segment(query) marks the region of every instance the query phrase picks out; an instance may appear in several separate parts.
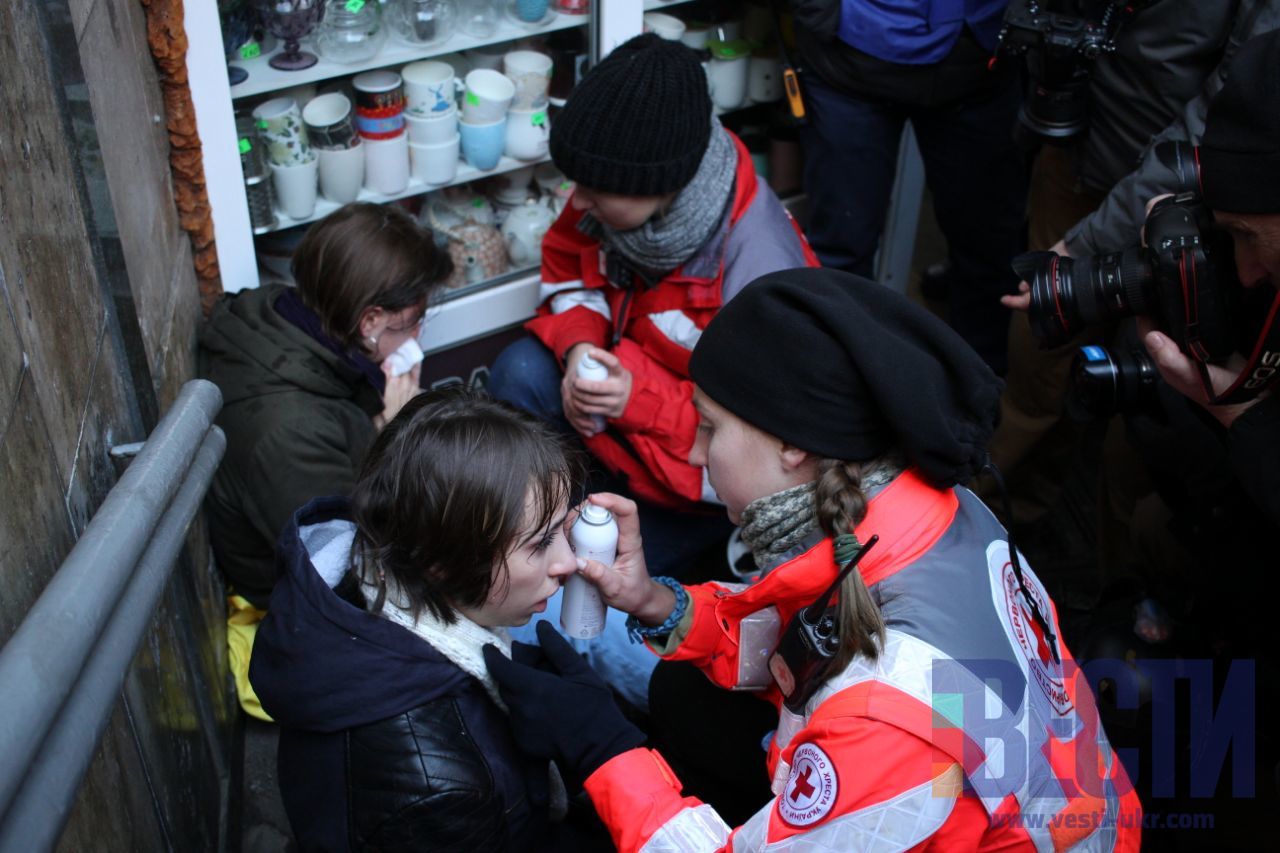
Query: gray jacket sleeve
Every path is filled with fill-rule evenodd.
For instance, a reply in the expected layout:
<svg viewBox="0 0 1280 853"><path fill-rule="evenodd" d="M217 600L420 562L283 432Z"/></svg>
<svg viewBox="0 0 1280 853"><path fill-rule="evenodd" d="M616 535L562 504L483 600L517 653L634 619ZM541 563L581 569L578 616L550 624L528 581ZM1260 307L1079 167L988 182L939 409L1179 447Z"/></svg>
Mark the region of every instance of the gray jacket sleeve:
<svg viewBox="0 0 1280 853"><path fill-rule="evenodd" d="M1167 140L1185 140L1197 145L1202 135L1209 102L1223 86L1230 61L1237 47L1252 36L1280 27L1280 3L1275 0L1247 0L1240 4L1223 60L1205 81L1199 94L1185 105L1181 115L1151 140L1137 169L1119 181L1096 210L1070 228L1064 238L1069 252L1074 256L1113 252L1138 244L1148 200L1173 190L1173 173L1154 156L1152 148L1158 143Z"/></svg>

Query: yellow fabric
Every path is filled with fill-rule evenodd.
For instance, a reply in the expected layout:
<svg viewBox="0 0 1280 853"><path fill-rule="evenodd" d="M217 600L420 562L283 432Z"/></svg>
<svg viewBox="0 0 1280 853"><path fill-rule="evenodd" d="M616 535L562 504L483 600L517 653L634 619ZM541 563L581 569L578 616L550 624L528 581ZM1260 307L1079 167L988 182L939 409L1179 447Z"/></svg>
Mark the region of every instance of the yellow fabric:
<svg viewBox="0 0 1280 853"><path fill-rule="evenodd" d="M259 719L272 722L272 718L265 712L249 681L248 674L254 640L259 623L267 615L266 611L255 608L243 597L234 594L227 597L229 613L227 623L228 661L236 686L239 703L245 712Z"/></svg>

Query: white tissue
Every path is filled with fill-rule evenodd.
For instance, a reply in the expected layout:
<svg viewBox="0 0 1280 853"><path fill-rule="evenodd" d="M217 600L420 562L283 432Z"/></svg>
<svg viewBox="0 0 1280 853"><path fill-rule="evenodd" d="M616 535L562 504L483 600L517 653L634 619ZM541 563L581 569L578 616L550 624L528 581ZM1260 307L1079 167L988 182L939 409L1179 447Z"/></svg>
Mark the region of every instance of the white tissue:
<svg viewBox="0 0 1280 853"><path fill-rule="evenodd" d="M407 372L424 359L424 354L415 338L409 338L395 351L386 358L392 376L399 376Z"/></svg>

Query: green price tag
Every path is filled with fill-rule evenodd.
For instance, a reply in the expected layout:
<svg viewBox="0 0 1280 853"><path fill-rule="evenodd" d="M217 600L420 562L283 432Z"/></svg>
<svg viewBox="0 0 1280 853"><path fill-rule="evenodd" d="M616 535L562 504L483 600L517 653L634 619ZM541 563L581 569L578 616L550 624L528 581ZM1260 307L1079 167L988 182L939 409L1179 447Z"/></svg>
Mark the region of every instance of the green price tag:
<svg viewBox="0 0 1280 853"><path fill-rule="evenodd" d="M476 208L480 208L484 207L486 203L485 199L481 198L475 198L470 203L472 207Z"/></svg>
<svg viewBox="0 0 1280 853"><path fill-rule="evenodd" d="M545 124L547 117L546 113L541 111L532 114L530 119L533 126L541 126Z"/></svg>
<svg viewBox="0 0 1280 853"><path fill-rule="evenodd" d="M246 60L255 58L261 55L261 44L255 40L242 45L239 49L240 58Z"/></svg>
<svg viewBox="0 0 1280 853"><path fill-rule="evenodd" d="M366 0L348 0L345 4L345 8L348 12L357 13L365 6Z"/></svg>
<svg viewBox="0 0 1280 853"><path fill-rule="evenodd" d="M266 119L259 119L256 124L259 130L264 130L268 129L269 125Z"/></svg>
<svg viewBox="0 0 1280 853"><path fill-rule="evenodd" d="M467 103L473 106L477 106L481 103L479 97L473 92L468 90L465 94L465 98Z"/></svg>
<svg viewBox="0 0 1280 853"><path fill-rule="evenodd" d="M239 141L239 153L243 155L249 152L252 147L251 141L246 138L241 138Z"/></svg>

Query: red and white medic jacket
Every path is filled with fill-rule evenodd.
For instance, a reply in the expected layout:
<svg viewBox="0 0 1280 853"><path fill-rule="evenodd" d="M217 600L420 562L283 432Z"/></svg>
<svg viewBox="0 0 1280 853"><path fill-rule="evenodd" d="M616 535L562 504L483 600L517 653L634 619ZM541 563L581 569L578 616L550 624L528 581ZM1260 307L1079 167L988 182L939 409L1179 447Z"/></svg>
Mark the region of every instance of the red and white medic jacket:
<svg viewBox="0 0 1280 853"><path fill-rule="evenodd" d="M577 230L582 214L567 205L542 242L542 300L537 316L525 326L563 362L569 348L583 341L614 353L632 374L632 392L622 417L609 420L609 429L585 441L587 448L612 471L626 477L633 494L656 504L684 509L703 501L717 502L701 468L687 464L697 425L687 367L692 350L705 326L725 302L758 276L777 270L819 265L799 228L768 186L758 181L749 154L741 142L733 136L737 158L734 197L718 230L692 258L650 288L637 280L630 289L617 287L606 279L601 243Z"/></svg>
<svg viewBox="0 0 1280 853"><path fill-rule="evenodd" d="M783 710L766 762L776 797L742 826L731 830L708 805L680 796L680 784L658 753L639 748L616 756L588 778L585 786L620 851L743 851L1058 850L1137 851L1140 839L1141 806L1100 725L1091 690L1062 642L1058 665L1028 613L1009 562L1004 530L977 498L964 489L937 490L909 470L874 497L857 532L863 541L876 532L881 541L858 567L887 620L887 640L876 662L860 656L816 693L800 717ZM690 630L668 658L694 661L714 681L727 688L737 679L738 625L743 616L774 603L784 621L816 598L835 577L831 541L825 539L739 593L713 583L689 588L694 609ZM1057 634L1057 614L1038 579L1026 568L1024 580Z"/></svg>

